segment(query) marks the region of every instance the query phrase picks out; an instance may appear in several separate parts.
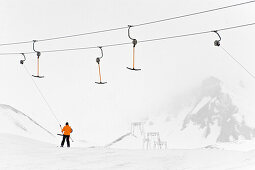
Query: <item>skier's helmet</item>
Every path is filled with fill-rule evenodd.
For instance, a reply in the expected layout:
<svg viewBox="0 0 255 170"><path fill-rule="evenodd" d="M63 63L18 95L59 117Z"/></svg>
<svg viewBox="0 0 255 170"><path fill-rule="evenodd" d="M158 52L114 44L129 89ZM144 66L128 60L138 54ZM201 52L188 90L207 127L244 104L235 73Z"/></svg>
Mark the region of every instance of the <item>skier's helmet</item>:
<svg viewBox="0 0 255 170"><path fill-rule="evenodd" d="M67 123L66 121L66 125L69 125L68 121Z"/></svg>

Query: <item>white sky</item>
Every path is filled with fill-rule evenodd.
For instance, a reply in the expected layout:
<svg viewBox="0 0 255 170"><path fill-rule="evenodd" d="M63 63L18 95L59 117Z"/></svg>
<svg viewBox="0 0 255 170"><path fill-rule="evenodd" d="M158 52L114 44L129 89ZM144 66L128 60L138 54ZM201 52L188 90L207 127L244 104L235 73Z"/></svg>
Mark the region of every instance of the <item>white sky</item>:
<svg viewBox="0 0 255 170"><path fill-rule="evenodd" d="M41 64L41 73L46 77L36 81L61 122L69 121L76 133L86 139L96 140L103 139L108 140L128 130L130 121L137 121L149 114L157 114L163 112L171 112L168 107L176 94L196 85L206 77L212 75L218 77L230 86L237 86L240 81L244 82L246 89L250 95L246 99L251 101L255 93L255 81L223 52L220 48L214 47L213 42L218 37L214 33L198 36L148 43L138 44L136 48L136 66L143 70L139 72L127 71L126 66L132 66L132 45L104 48L104 57L101 62L103 81L108 81L106 85L97 85L93 82L98 81L98 70L95 60L101 54L99 49L53 53L42 53L40 60ZM32 40L93 31L124 26L141 23L223 6L243 2L239 0L227 0L223 1L201 0L186 1L182 0L169 1L165 0L152 1L144 0L113 0L103 1L95 0L91 1L85 0L53 0L0 0L0 43ZM0 102L13 106L29 115L51 130L59 128L56 121L36 90L32 82L19 63L22 56L0 56L1 60L0 65ZM255 22L255 3L212 13L146 26L132 28L131 33L136 39L141 40L209 30ZM255 73L254 63L255 59L254 42L255 26L221 32L222 40L221 44L252 72ZM36 49L41 50L95 46L129 41L126 29L114 32L78 37L69 39L36 43ZM32 51L32 44L0 47L0 53L7 52L23 52ZM26 66L33 74L36 70L36 55L27 55Z"/></svg>

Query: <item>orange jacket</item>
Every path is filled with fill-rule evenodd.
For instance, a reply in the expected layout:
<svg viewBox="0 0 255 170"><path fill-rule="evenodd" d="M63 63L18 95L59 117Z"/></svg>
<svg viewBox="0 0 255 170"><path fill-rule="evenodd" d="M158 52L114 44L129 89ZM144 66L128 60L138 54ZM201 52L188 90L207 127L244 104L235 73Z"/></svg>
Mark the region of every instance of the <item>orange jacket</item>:
<svg viewBox="0 0 255 170"><path fill-rule="evenodd" d="M72 128L68 125L67 125L63 127L62 132L64 132L64 135L70 135L71 132L72 134Z"/></svg>

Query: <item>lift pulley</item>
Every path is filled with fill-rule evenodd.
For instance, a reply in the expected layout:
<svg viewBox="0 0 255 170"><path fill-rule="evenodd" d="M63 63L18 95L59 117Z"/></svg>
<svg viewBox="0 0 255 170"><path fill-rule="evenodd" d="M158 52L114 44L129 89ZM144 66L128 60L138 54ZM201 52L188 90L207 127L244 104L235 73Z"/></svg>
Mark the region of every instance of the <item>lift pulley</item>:
<svg viewBox="0 0 255 170"><path fill-rule="evenodd" d="M136 71L140 71L142 69L136 69L135 66L135 47L137 44L137 40L131 37L130 34L130 28L134 26L128 25L128 37L132 40L133 48L133 68L127 67L127 69Z"/></svg>
<svg viewBox="0 0 255 170"><path fill-rule="evenodd" d="M39 59L41 55L41 52L35 50L35 44L37 41L38 40L33 40L33 50L36 52L37 56L37 75L32 75L33 77L40 78L44 78L44 76L40 76L39 71Z"/></svg>
<svg viewBox="0 0 255 170"><path fill-rule="evenodd" d="M24 59L22 60L20 60L20 64L24 64L24 63L26 60L25 54L23 53L20 54L23 55Z"/></svg>
<svg viewBox="0 0 255 170"><path fill-rule="evenodd" d="M96 61L98 64L99 75L100 81L99 82L95 82L95 83L100 84L105 84L108 82L102 82L101 79L101 75L100 66L100 62L103 57L103 51L101 46L97 47L101 50L101 57L96 58Z"/></svg>
<svg viewBox="0 0 255 170"><path fill-rule="evenodd" d="M214 43L215 46L220 46L221 37L216 29L215 31L211 31L217 34L219 38L219 40L215 40Z"/></svg>

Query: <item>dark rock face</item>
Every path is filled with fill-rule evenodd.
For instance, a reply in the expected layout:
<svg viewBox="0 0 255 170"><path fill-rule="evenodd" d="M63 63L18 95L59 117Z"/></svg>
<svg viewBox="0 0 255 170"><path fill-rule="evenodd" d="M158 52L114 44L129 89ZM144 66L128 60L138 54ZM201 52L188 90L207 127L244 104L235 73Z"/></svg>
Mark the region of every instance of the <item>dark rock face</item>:
<svg viewBox="0 0 255 170"><path fill-rule="evenodd" d="M210 135L213 130L212 126L216 125L220 128L220 132L217 139L217 142L227 142L240 139L238 137L242 137L246 139L250 139L255 136L255 132L254 129L246 125L244 116L242 116L242 121L238 121L236 117L239 116L240 118L240 114L237 106L232 103L232 100L229 94L222 92L221 81L214 77L210 77L204 81L199 89L197 90L194 101L194 106L189 114L185 118L183 124L182 130L188 127L188 123L192 123L200 128L204 130L204 136L207 137ZM207 97L206 103L201 106L201 101Z"/></svg>

